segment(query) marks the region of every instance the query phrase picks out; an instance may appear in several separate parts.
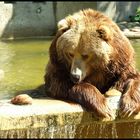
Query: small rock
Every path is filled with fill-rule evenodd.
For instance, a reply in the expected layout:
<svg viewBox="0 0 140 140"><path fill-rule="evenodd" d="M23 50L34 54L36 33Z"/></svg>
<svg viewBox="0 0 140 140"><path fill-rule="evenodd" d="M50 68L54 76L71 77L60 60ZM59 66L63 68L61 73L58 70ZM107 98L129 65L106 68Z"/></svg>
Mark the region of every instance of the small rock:
<svg viewBox="0 0 140 140"><path fill-rule="evenodd" d="M130 29L131 31L136 32L140 32L140 27L136 26L135 27Z"/></svg>
<svg viewBox="0 0 140 140"><path fill-rule="evenodd" d="M122 31L125 32L130 32L130 30L126 28Z"/></svg>

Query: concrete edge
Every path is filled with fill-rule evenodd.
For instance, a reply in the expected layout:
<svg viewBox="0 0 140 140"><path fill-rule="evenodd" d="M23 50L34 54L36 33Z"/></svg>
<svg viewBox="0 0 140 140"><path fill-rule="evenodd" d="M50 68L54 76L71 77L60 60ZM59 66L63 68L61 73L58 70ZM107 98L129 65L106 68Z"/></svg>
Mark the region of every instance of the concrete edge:
<svg viewBox="0 0 140 140"><path fill-rule="evenodd" d="M95 118L93 113L85 111L84 107L83 109L79 104L70 103L63 101L48 98L46 99L33 99L33 104L31 105L15 105L10 103L9 100L0 100L0 131L4 130L23 129L32 128L49 127L52 125L56 126L73 125L87 124L93 122L100 123L103 121L107 123L112 123L125 122L129 121L129 122L138 120L139 122L140 118L140 113L127 119L126 118L122 119L116 118L115 120L111 120L107 118L102 119L104 120L99 120ZM109 97L106 99L110 102L109 106L112 106L115 113L117 113L118 105L118 101L120 97Z"/></svg>

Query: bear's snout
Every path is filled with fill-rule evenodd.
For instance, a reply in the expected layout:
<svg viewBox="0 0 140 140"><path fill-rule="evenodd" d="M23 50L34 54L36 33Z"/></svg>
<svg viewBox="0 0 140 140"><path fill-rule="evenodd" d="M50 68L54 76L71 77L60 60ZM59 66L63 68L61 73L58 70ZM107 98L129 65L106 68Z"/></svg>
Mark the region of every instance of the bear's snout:
<svg viewBox="0 0 140 140"><path fill-rule="evenodd" d="M81 78L80 79L80 75L73 74L75 75L71 74L70 77L71 81L74 83L79 83Z"/></svg>
<svg viewBox="0 0 140 140"><path fill-rule="evenodd" d="M70 77L71 81L75 83L79 83L81 81L82 77L82 71L78 68L74 68L71 70Z"/></svg>

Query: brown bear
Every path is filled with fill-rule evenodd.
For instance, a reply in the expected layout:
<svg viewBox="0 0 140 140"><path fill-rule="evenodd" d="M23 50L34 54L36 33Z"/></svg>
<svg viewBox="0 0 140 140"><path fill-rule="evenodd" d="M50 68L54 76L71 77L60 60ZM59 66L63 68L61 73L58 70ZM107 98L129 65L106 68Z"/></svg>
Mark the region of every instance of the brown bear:
<svg viewBox="0 0 140 140"><path fill-rule="evenodd" d="M45 89L48 96L53 98L65 100L69 100L80 104L88 110L93 112L97 117L113 117L113 112L109 107L106 101L104 94L112 89L115 89L121 92L122 94L120 101L120 115L123 117L128 117L131 115L140 111L140 76L135 67L134 54L134 50L131 45L129 41L122 32L117 25L109 18L102 13L91 9L85 9L71 15L62 20L58 24L58 32L53 40L49 50L50 60L48 64L46 69L45 80ZM24 100L22 96L17 96L10 101L13 103L29 103L26 96Z"/></svg>

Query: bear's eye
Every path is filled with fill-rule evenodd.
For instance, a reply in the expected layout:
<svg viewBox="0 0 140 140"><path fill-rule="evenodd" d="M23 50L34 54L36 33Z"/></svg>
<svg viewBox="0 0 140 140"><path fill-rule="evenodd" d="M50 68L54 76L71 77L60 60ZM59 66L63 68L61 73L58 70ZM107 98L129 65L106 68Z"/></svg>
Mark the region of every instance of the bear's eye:
<svg viewBox="0 0 140 140"><path fill-rule="evenodd" d="M72 59L74 56L74 54L70 52L68 54Z"/></svg>
<svg viewBox="0 0 140 140"><path fill-rule="evenodd" d="M88 55L87 54L83 54L81 55L83 59L87 59L88 57Z"/></svg>

